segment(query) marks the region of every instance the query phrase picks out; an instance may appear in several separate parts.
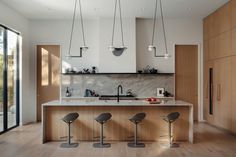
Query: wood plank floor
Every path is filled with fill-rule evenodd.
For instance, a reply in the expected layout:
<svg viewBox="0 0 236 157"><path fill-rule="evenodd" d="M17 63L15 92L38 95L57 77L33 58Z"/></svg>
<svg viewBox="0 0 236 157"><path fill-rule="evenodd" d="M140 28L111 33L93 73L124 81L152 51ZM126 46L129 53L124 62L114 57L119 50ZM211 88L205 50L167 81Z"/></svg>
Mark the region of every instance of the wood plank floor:
<svg viewBox="0 0 236 157"><path fill-rule="evenodd" d="M86 157L212 157L236 157L236 137L221 131L204 123L199 123L195 125L195 144L181 143L180 148L176 148L172 149L166 148L164 143L157 142L151 143L147 143L145 148L128 148L126 142L113 142L111 148L105 149L97 149L92 147L92 142L81 142L78 148L66 149L59 148L60 142L53 142L45 144L41 144L40 125L39 123L37 124L33 124L17 128L7 133L0 136L0 157L71 157L75 156Z"/></svg>

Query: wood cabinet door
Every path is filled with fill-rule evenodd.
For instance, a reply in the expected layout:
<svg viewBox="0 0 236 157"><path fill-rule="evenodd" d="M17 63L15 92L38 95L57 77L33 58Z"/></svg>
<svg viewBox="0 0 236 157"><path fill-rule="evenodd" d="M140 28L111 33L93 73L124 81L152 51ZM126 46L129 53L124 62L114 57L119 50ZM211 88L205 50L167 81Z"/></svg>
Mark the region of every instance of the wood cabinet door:
<svg viewBox="0 0 236 157"><path fill-rule="evenodd" d="M215 101L214 106L215 104L214 111L214 124L225 129L231 129L231 82L231 58L229 57L227 58L223 58L215 61L214 66L214 97Z"/></svg>
<svg viewBox="0 0 236 157"><path fill-rule="evenodd" d="M205 62L204 65L204 111L203 115L204 113L204 118L208 123L213 124L214 124L214 111L211 115L210 110L210 100L212 94L212 97L214 93L210 93L211 84L210 83L210 69L212 69L212 74L214 74L214 68L213 70L214 64L213 60L212 62ZM214 99L212 99L212 109L214 109ZM215 80L212 80L212 84L213 82ZM214 78L213 76L212 78Z"/></svg>
<svg viewBox="0 0 236 157"><path fill-rule="evenodd" d="M232 19L232 28L236 28L236 0L231 0L231 9L232 9L231 14L232 16L231 15Z"/></svg>
<svg viewBox="0 0 236 157"><path fill-rule="evenodd" d="M236 132L236 113L235 115L236 109L236 67L235 69L236 65L236 56L234 56L231 58L232 62L231 64L232 64L231 72L232 76L231 74L232 78L231 81L232 85L231 83L232 90L231 88L232 91L231 93L231 97L232 103L231 101L232 107L231 105L232 111L231 109L232 115L232 130L235 134Z"/></svg>

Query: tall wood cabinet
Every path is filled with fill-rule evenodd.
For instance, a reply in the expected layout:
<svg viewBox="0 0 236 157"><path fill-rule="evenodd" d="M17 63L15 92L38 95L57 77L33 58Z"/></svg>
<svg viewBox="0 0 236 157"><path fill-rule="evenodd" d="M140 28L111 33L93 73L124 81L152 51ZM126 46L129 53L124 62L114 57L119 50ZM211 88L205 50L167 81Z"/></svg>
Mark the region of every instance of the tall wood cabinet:
<svg viewBox="0 0 236 157"><path fill-rule="evenodd" d="M236 14L236 0L232 0L226 4L204 19L203 23L204 31L204 117L207 122L214 125L228 130L236 133L236 55Z"/></svg>
<svg viewBox="0 0 236 157"><path fill-rule="evenodd" d="M231 67L232 65L231 72L231 87L232 92L231 94L232 96L231 99L232 97L231 101L232 107L231 105L232 113L232 130L235 134L236 132L236 56L233 56L232 58Z"/></svg>

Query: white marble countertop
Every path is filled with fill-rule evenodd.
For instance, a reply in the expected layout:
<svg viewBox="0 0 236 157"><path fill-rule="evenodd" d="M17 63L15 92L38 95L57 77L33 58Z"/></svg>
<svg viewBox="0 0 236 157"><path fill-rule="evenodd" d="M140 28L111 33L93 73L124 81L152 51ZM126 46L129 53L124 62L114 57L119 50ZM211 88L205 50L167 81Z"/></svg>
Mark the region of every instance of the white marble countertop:
<svg viewBox="0 0 236 157"><path fill-rule="evenodd" d="M87 106L85 107L92 106L106 106L117 107L136 106L136 107L141 106L161 106L159 107L170 106L172 107L177 106L175 107L182 106L187 106L192 107L192 104L190 103L179 100L162 101L161 103L157 104L149 104L147 101L143 100L120 100L120 102L118 102L115 100L85 100L77 101L79 100L73 101L74 100L69 101L63 100L64 101L54 100L56 101L51 101L43 104L43 106L56 106L60 107L61 106L63 107L70 106L74 107L78 106Z"/></svg>

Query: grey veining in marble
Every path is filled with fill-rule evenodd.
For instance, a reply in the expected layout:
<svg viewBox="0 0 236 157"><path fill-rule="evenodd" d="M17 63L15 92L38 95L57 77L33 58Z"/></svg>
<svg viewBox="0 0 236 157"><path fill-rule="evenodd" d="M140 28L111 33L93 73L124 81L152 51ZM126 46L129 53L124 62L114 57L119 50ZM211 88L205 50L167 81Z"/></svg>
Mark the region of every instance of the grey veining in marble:
<svg viewBox="0 0 236 157"><path fill-rule="evenodd" d="M124 74L120 75L118 74L116 75L73 75L67 76L63 75L62 78L62 97L65 97L66 87L72 87L73 89L72 93L72 97L83 97L85 89L88 89L95 90L96 93L100 95L108 95L117 94L117 87L120 83L123 87L124 95L128 89L132 89L132 92L138 97L145 97L156 96L157 94L157 88L164 88L169 92L173 94L174 92L174 76L172 75L140 75Z"/></svg>

